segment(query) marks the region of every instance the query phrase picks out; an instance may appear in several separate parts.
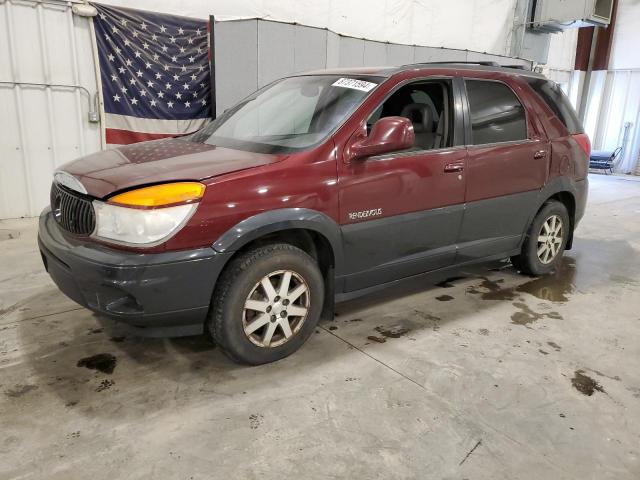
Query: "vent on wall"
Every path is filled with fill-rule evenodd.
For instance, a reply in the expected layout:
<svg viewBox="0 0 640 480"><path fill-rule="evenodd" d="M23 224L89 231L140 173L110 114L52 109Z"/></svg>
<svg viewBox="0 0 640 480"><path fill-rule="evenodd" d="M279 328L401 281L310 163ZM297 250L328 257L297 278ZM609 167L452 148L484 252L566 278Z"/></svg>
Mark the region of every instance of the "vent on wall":
<svg viewBox="0 0 640 480"><path fill-rule="evenodd" d="M605 26L610 23L614 0L533 0L531 29L544 32L556 32L570 28L576 28L588 26Z"/></svg>

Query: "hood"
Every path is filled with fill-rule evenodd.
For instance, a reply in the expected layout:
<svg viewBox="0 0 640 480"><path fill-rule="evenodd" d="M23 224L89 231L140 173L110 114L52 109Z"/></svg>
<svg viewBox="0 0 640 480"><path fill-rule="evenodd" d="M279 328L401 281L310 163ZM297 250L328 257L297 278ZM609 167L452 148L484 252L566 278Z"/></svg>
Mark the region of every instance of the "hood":
<svg viewBox="0 0 640 480"><path fill-rule="evenodd" d="M90 195L101 198L121 190L147 184L186 180L201 180L214 176L277 162L284 157L278 155L255 153L190 142L183 140L170 138L119 147L99 152L77 159L62 166L59 170L70 174L80 181Z"/></svg>

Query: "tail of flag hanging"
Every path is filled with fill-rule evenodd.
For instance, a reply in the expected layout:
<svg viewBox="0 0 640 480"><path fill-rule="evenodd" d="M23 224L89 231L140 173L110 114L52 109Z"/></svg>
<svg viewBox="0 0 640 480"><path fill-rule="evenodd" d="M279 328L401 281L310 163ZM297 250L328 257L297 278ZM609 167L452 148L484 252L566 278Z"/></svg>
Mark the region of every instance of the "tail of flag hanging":
<svg viewBox="0 0 640 480"><path fill-rule="evenodd" d="M106 146L114 146L185 134L196 131L211 117L207 22L202 20L115 7L93 4L99 12L94 21L99 60L105 114Z"/></svg>

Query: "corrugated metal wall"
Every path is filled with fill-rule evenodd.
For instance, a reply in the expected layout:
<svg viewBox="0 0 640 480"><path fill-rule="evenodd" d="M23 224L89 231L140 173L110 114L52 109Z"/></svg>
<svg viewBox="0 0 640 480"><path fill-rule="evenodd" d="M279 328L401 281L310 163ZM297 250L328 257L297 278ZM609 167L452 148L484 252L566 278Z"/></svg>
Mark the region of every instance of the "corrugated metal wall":
<svg viewBox="0 0 640 480"><path fill-rule="evenodd" d="M589 135L592 143L592 147L596 150L613 150L624 143L625 123L629 123L626 144L619 162L614 170L621 173L635 173L639 166L640 146L640 69L593 71L590 83L585 122L585 130ZM581 75L575 75L572 81L578 84L582 81Z"/></svg>
<svg viewBox="0 0 640 480"><path fill-rule="evenodd" d="M88 122L89 110L94 108L96 85L89 20L72 15L71 2L8 0L0 0L0 126L0 219L37 215L47 205L53 169L63 163L90 152L100 149L100 124Z"/></svg>
<svg viewBox="0 0 640 480"><path fill-rule="evenodd" d="M385 43L343 36L325 29L263 20L252 19L217 22L214 27L217 105L218 114L257 89L274 80L290 74L307 70L340 67L399 65L420 62L452 60L463 61L496 61L503 64L521 64L530 69L530 62L502 56L470 51Z"/></svg>

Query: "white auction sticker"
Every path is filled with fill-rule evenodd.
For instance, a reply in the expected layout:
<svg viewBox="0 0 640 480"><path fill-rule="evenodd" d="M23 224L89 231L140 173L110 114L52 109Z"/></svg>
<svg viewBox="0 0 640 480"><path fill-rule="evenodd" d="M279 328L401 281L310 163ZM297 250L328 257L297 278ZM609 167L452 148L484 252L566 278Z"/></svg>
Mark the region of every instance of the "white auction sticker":
<svg viewBox="0 0 640 480"><path fill-rule="evenodd" d="M344 78L340 78L331 85L333 86L354 89L363 91L368 92L378 85L377 84L361 80L356 79Z"/></svg>

